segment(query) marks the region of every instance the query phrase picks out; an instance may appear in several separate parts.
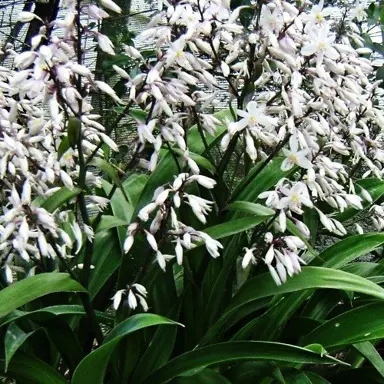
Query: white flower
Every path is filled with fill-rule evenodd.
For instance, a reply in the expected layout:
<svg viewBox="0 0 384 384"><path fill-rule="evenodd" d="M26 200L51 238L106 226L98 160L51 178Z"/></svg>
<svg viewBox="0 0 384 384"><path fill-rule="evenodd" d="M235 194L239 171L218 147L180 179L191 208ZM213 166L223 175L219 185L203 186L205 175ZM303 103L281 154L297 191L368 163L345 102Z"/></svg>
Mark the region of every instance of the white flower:
<svg viewBox="0 0 384 384"><path fill-rule="evenodd" d="M237 115L243 118L237 122L230 123L228 128L231 134L233 134L247 127L263 126L266 127L272 126L276 126L278 119L270 117L265 114L265 105L259 105L254 101L252 101L247 104L246 111L241 110L237 110Z"/></svg>
<svg viewBox="0 0 384 384"><path fill-rule="evenodd" d="M113 299L113 306L116 311L119 307L122 299L122 295L125 293L125 289L121 289L116 292L112 299Z"/></svg>
<svg viewBox="0 0 384 384"><path fill-rule="evenodd" d="M363 209L362 203L361 203L363 199L360 196L352 194L347 194L344 196L346 200L353 208L358 209Z"/></svg>
<svg viewBox="0 0 384 384"><path fill-rule="evenodd" d="M309 14L303 14L302 17L306 22L306 31L308 31L313 25L320 24L324 23L324 18L331 15L336 11L336 9L332 7L323 8L324 6L324 0L319 0L321 1L317 4L312 6L311 10Z"/></svg>
<svg viewBox="0 0 384 384"><path fill-rule="evenodd" d="M279 214L279 223L281 233L286 231L287 223L286 215L284 209L281 209L280 213Z"/></svg>
<svg viewBox="0 0 384 384"><path fill-rule="evenodd" d="M266 264L271 264L274 258L274 245L271 245L268 249L267 254L266 252L265 258L264 260Z"/></svg>
<svg viewBox="0 0 384 384"><path fill-rule="evenodd" d="M180 265L182 265L183 259L183 248L181 244L179 237L176 242L175 251L177 262Z"/></svg>
<svg viewBox="0 0 384 384"><path fill-rule="evenodd" d="M357 233L359 234L363 234L364 232L363 228L357 223L355 223L355 228Z"/></svg>
<svg viewBox="0 0 384 384"><path fill-rule="evenodd" d="M180 37L180 38L172 43L171 43L166 55L166 65L169 66L175 63L188 70L191 70L192 68L189 62L186 54L184 51L186 43L185 38L186 37Z"/></svg>
<svg viewBox="0 0 384 384"><path fill-rule="evenodd" d="M120 7L111 0L100 0L101 5L106 8L115 12L116 13L121 13L122 11Z"/></svg>
<svg viewBox="0 0 384 384"><path fill-rule="evenodd" d="M281 198L278 205L280 209L288 208L293 211L302 214L301 205L303 204L308 207L314 207L310 199L307 187L303 182L298 182L290 189L283 187L279 189L286 197Z"/></svg>
<svg viewBox="0 0 384 384"><path fill-rule="evenodd" d="M313 28L308 32L309 37L309 41L301 48L301 53L305 56L317 55L317 64L321 64L324 57L326 57L332 60L336 60L339 58L339 54L335 48L333 48L332 44L335 40L335 36L329 32L329 26L326 24L320 28Z"/></svg>
<svg viewBox="0 0 384 384"><path fill-rule="evenodd" d="M128 306L133 310L137 309L138 304L138 300L144 311L148 311L148 306L145 299L147 295L147 291L143 285L136 283L131 286L132 287L127 286L127 289L121 289L117 291L113 297L113 306L116 311L121 303L123 296L126 296Z"/></svg>
<svg viewBox="0 0 384 384"><path fill-rule="evenodd" d="M100 33L97 34L98 44L101 50L111 55L115 55L114 46L112 42L107 36Z"/></svg>
<svg viewBox="0 0 384 384"><path fill-rule="evenodd" d="M84 232L89 242L92 242L94 238L94 231L92 227L85 224L83 225L84 231Z"/></svg>
<svg viewBox="0 0 384 384"><path fill-rule="evenodd" d="M131 309L135 310L137 306L137 300L132 290L129 290L128 297L128 304Z"/></svg>
<svg viewBox="0 0 384 384"><path fill-rule="evenodd" d="M128 253L131 248L133 245L134 241L134 237L133 235L129 235L126 239L124 243L123 248L125 253Z"/></svg>
<svg viewBox="0 0 384 384"><path fill-rule="evenodd" d="M33 19L37 19L41 21L43 20L40 17L33 13L32 12L22 11L18 16L18 21L24 23L32 21Z"/></svg>
<svg viewBox="0 0 384 384"><path fill-rule="evenodd" d="M134 59L138 59L142 61L144 61L144 59L140 52L135 48L132 46L130 46L124 45L124 49L128 56ZM129 80L129 77L128 78Z"/></svg>
<svg viewBox="0 0 384 384"><path fill-rule="evenodd" d="M276 284L276 285L280 286L282 283L278 274L275 269L271 264L267 264L269 271L272 277Z"/></svg>
<svg viewBox="0 0 384 384"><path fill-rule="evenodd" d="M256 259L253 253L255 250L255 248L250 248L245 247L244 249L246 252L243 257L242 264L242 268L244 269L250 264L248 263L256 264Z"/></svg>
<svg viewBox="0 0 384 384"><path fill-rule="evenodd" d="M115 100L120 103L123 103L121 99L117 96L115 92L109 85L104 82L96 80L94 82L99 89L103 92L107 94Z"/></svg>
<svg viewBox="0 0 384 384"><path fill-rule="evenodd" d="M210 212L212 208L211 205L214 204L210 201L199 197L194 195L186 194L185 192L184 196L188 199L187 204L190 205L195 215L202 223L206 223L206 218L205 216Z"/></svg>
<svg viewBox="0 0 384 384"><path fill-rule="evenodd" d="M222 249L223 247L221 243L215 240L207 234L203 232L197 232L198 236L203 240L206 246L206 248L212 257L216 258L220 256L219 249L219 248Z"/></svg>
<svg viewBox="0 0 384 384"><path fill-rule="evenodd" d="M299 150L297 137L292 135L289 140L290 148L289 150L284 148L282 149L284 154L286 158L281 165L281 170L286 171L290 170L293 166L297 165L303 168L308 169L312 167L312 163L308 160L306 156L309 152L309 149L305 149Z"/></svg>
<svg viewBox="0 0 384 384"><path fill-rule="evenodd" d="M154 202L152 203L150 203L144 207L139 211L138 216L142 221L148 221L149 217L150 214L157 208L157 204Z"/></svg>
<svg viewBox="0 0 384 384"><path fill-rule="evenodd" d="M201 175L193 175L189 177L188 176L188 181L190 181L194 180L198 183L204 187L208 189L212 189L217 183L214 179Z"/></svg>
<svg viewBox="0 0 384 384"><path fill-rule="evenodd" d="M93 4L88 6L88 14L93 18L97 20L101 20L104 18L108 18L109 16L109 14L95 5L94 6Z"/></svg>
<svg viewBox="0 0 384 384"><path fill-rule="evenodd" d="M13 275L12 270L8 264L7 264L4 266L5 272L6 281L10 284L13 282Z"/></svg>
<svg viewBox="0 0 384 384"><path fill-rule="evenodd" d="M284 24L283 15L281 10L277 5L272 12L268 7L264 5L261 10L260 25L264 32L264 33L268 35L270 39L272 38L276 39L276 35L282 28Z"/></svg>
<svg viewBox="0 0 384 384"><path fill-rule="evenodd" d="M73 221L72 225L71 223L71 228L76 240L77 246L77 250L76 248L75 254L78 254L79 250L80 251L83 244L83 239L82 232L79 225L76 221Z"/></svg>
<svg viewBox="0 0 384 384"><path fill-rule="evenodd" d="M367 16L366 11L365 11L368 6L368 2L367 0L359 2L361 1L357 0L355 4L352 7L350 14L351 20L355 19L359 22L362 22L366 17Z"/></svg>
<svg viewBox="0 0 384 384"><path fill-rule="evenodd" d="M163 254L159 251L157 251L156 254L156 258L159 265L161 269L165 272L166 270L166 260Z"/></svg>
<svg viewBox="0 0 384 384"><path fill-rule="evenodd" d="M154 251L158 251L158 246L155 237L149 232L145 230L146 237L147 241L151 247Z"/></svg>
<svg viewBox="0 0 384 384"><path fill-rule="evenodd" d="M93 202L102 210L106 209L109 203L109 199L105 198L105 197L93 195L90 195L86 197Z"/></svg>

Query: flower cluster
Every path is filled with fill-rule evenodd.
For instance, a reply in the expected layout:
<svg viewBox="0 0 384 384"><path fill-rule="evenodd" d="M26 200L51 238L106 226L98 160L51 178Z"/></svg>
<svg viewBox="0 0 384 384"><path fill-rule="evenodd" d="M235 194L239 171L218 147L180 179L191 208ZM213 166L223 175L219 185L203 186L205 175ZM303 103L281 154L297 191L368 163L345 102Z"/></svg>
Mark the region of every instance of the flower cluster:
<svg viewBox="0 0 384 384"><path fill-rule="evenodd" d="M115 153L119 148L110 136L114 127L104 127L102 116L93 112L90 97L95 91L104 93L124 109L123 115L128 115L134 110L143 112L144 118L136 117L137 129L132 152L141 160L133 162L153 173L165 148L172 154L179 170L172 180L160 186L129 224L123 247L126 253L130 252L137 236L144 236L155 260L163 271L173 257L181 266L185 252L203 243L211 256L217 258L222 245L202 230L196 229L180 220L180 210L190 210L202 225L207 223L209 215L222 208L202 196L202 189L214 189L217 181L205 175L195 156L192 136L197 133L208 154L210 136L220 136L221 151L231 151L242 144L244 163L261 163L263 168L272 158L280 162L281 179L275 185L259 195L259 199L276 211L275 235L267 234L268 250L264 260L277 284L299 271L302 260L299 255L306 247L298 237L287 235L287 219L292 220L305 238L310 235L302 217L305 209L316 211L323 226L329 232L343 237L347 232L344 224L333 215L351 208L362 209L364 204L373 202L369 193L361 187L356 189L352 178L357 168L364 170L364 177L382 178L384 154L380 133L384 126L384 113L376 101L381 97L380 82L372 81L374 71L357 24L364 19L364 8L352 8L342 29L330 16L335 9L307 2L297 6L283 0L275 0L231 9L228 0L191 0L163 2L145 30L137 37L137 41L152 49L145 55L133 46L115 47L111 39L94 28L97 22L122 11L112 0L100 0L98 5L90 3L78 9L75 0L61 0L66 16L43 25L38 34L32 38L30 50L18 54L9 46L3 48L14 60L14 69L0 68L0 179L3 197L0 209L0 245L4 267L9 281L14 260L38 264L42 257L75 258L74 265L84 245L92 243L98 220L90 220L92 210L101 212L109 205L109 198L97 196L95 191L103 185L102 175L91 171L91 167L109 160L105 146ZM113 65L113 69L126 85L126 94L121 96L107 83L94 78L91 70L84 64L81 43L83 36L93 36L99 49L112 56L120 50L139 71ZM117 292L114 301L116 309L125 294L130 308L135 309L139 302L146 311L145 288L137 284ZM221 121L213 112L220 91L228 94L231 120ZM382 229L382 206L374 206L374 223ZM255 261L254 248L247 248L243 261L243 267ZM38 16L23 11L18 19L27 24ZM64 189L68 194L63 204L51 204ZM253 14L246 27L240 22L244 11ZM211 157L217 176L223 172ZM143 155L148 147L153 150L146 160Z"/></svg>
<svg viewBox="0 0 384 384"><path fill-rule="evenodd" d="M115 294L113 298L113 306L116 311L123 301L123 297L125 297L128 305L132 310L135 310L139 304L145 312L149 310L146 300L147 295L147 291L143 285L135 283L125 289L118 290Z"/></svg>
<svg viewBox="0 0 384 384"><path fill-rule="evenodd" d="M178 220L177 211L181 206L184 203L190 206L194 214L202 223L206 223L206 215L212 210L212 202L190 193L186 191L191 183L196 182L205 188L212 189L216 183L213 179L200 175L190 175L186 173L182 173L176 177L172 184L168 184L168 188L160 187L155 191L152 202L142 208L138 214L139 221L131 224L128 228L127 236L124 246L124 250L127 254L133 245L135 235L142 230L149 245L156 254L156 258L160 267L165 271L166 266L166 262L176 257L178 264L182 265L184 250L188 250L194 248L197 242L203 242L211 256L215 258L219 256L219 248L222 248L221 243L213 239L207 234L203 232L186 225ZM167 235L169 240L175 244L174 251L174 255L164 254L160 251L158 243L155 236L157 235L163 243ZM153 216L148 230L144 229L143 224L150 220L150 216ZM170 226L167 225L169 220Z"/></svg>
<svg viewBox="0 0 384 384"><path fill-rule="evenodd" d="M107 133L105 127L98 121L101 116L93 113L88 96L92 90L103 91L117 101L121 102L108 84L93 80L91 71L79 60L82 56L76 45L78 12L74 1L62 1L61 6L66 8L65 20L56 20L48 24L41 20L44 24L37 35L32 38L31 50L19 53L7 46L7 54L14 59L14 69L0 68L1 83L0 110L1 129L0 136L0 180L3 188L2 205L0 209L0 236L3 263L5 267L8 281L12 280L10 270L18 257L30 266L29 261L39 264L42 257L70 257L79 253L86 239L91 242L95 232L88 220L78 218L72 210L63 210L61 205L49 210L44 203L48 198L54 199L64 187L75 194L76 188L83 189L85 215L91 209L103 209L109 201L104 198L84 193L102 185L102 178L85 167L95 158L104 158L104 153L100 148L103 142L115 151L119 149ZM108 13L95 5L83 7L82 12L95 20L108 16ZM30 12L20 12L19 21L27 23L38 17ZM113 2L103 0L101 5L116 12L120 10ZM103 49L108 38L98 33L99 47ZM58 32L61 38L51 31Z"/></svg>

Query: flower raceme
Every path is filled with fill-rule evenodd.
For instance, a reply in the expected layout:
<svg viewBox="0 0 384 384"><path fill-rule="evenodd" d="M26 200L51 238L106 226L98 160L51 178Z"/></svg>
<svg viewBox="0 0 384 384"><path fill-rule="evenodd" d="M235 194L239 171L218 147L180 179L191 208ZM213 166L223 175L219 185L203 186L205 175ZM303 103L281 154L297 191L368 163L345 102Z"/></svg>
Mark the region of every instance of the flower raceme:
<svg viewBox="0 0 384 384"><path fill-rule="evenodd" d="M145 30L137 37L137 41L153 48L152 54L130 46L118 46L114 40L94 29L98 21L122 10L111 0L104 0L82 7L80 11L89 25L83 25L80 37L76 23L78 9L72 0L62 0L61 6L67 8L64 17L44 26L32 40L30 50L18 54L11 46L1 47L15 61L12 69L1 67L0 142L0 176L4 194L0 215L0 235L5 275L11 282L12 268L21 261L27 273L42 257L76 259L85 245L93 241L98 220L93 221L93 210L100 216L108 207L109 199L96 193L103 185L102 173L91 172L90 165L109 160L105 146L115 153L119 148L110 136L111 130L103 125L104 117L94 113L90 98L93 92L102 92L128 114L134 109L144 112L146 118L136 120L137 129L131 150L141 160L131 163L151 172L155 171L163 150L168 149L178 160L179 171L171 182L159 185L152 198L128 227L123 247L126 254L134 250L136 236L144 236L154 261L164 270L174 257L181 266L186 252L202 241L211 257L220 256L221 242L179 220L179 209L189 210L203 226L219 207L194 190L216 188L216 178L206 176L194 154L189 135L195 128L205 145L222 133L221 149L244 148L241 158L264 166L273 158L280 160L281 180L259 195L259 201L276 211L272 237L265 257L254 244L248 244L242 264L244 268L262 257L278 285L300 270L305 249L298 238L287 235L287 219L293 221L303 236L308 238L309 232L303 220L304 209L314 210L326 231L342 236L347 233L346 225L327 212L361 208L373 201L368 192L355 187L352 178L353 170L362 167L365 177L381 178L384 159L380 133L384 126L384 114L377 101L383 96L378 83L371 81L374 70L358 31L358 24L365 16L362 4L351 10L345 28L340 29L330 17L332 9L308 2L298 8L289 2L275 0L258 4L259 9L246 28L239 22L243 11L254 9L246 6L232 10L227 0L208 0L163 2ZM124 54L135 69L114 65L113 69L126 85L126 94L118 94L110 84L98 79L83 62L76 41L83 42L87 36L93 37L99 49L109 55ZM147 308L145 288L132 286L115 294L115 308L126 296L129 308ZM219 119L213 112L219 96L224 90L230 97L231 121ZM63 187L72 192L74 197L52 210L45 209L42 203ZM374 205L372 219L378 229L384 228L383 207ZM19 20L28 24L36 17L33 13L21 12ZM69 121L77 121L74 139L69 136ZM143 155L146 148L154 149L147 160ZM173 252L164 249L165 242L173 246Z"/></svg>

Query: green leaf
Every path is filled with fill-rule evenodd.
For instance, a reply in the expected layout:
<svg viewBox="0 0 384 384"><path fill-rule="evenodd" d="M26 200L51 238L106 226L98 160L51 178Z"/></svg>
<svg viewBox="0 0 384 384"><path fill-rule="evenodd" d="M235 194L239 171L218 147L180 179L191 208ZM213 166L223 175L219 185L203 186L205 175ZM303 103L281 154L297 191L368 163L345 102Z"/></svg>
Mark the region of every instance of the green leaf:
<svg viewBox="0 0 384 384"><path fill-rule="evenodd" d="M13 322L8 328L5 335L4 339L5 353L5 372L7 371L9 363L14 355L21 346L30 336L34 334L37 330L30 332L26 333Z"/></svg>
<svg viewBox="0 0 384 384"><path fill-rule="evenodd" d="M270 360L296 363L329 364L342 363L329 356L322 357L314 352L298 347L285 344L268 342L249 342L236 342L220 343L191 351L175 358L153 373L144 380L144 384L160 384L165 383L174 378L192 370L204 368L214 364L247 360Z"/></svg>
<svg viewBox="0 0 384 384"><path fill-rule="evenodd" d="M312 372L305 372L305 374L308 378L310 380L311 384L331 384L331 383L322 377Z"/></svg>
<svg viewBox="0 0 384 384"><path fill-rule="evenodd" d="M31 384L68 384L67 380L57 372L57 370L41 360L18 351L14 356L11 362L10 362L6 376L15 379L20 383Z"/></svg>
<svg viewBox="0 0 384 384"><path fill-rule="evenodd" d="M384 378L384 362L381 356L375 347L371 342L365 341L366 342L362 342L354 344L354 348L358 350L360 354L364 356L377 370Z"/></svg>
<svg viewBox="0 0 384 384"><path fill-rule="evenodd" d="M130 223L126 221L117 217L110 215L103 215L98 226L97 227L96 232L98 232L109 229L121 226L126 226Z"/></svg>
<svg viewBox="0 0 384 384"><path fill-rule="evenodd" d="M329 290L323 289L315 291L306 303L305 307L301 314L302 316L317 320L325 320L334 307L335 307L342 301L344 292L333 290ZM347 271L345 272L354 273L351 271Z"/></svg>
<svg viewBox="0 0 384 384"><path fill-rule="evenodd" d="M13 311L4 317L0 321L0 327L10 323L16 320L28 319L40 321L41 320L45 321L53 318L56 316L86 316L86 313L82 305L57 305L53 306L42 308L35 311L28 312L17 310ZM106 313L98 311L95 311L96 316L97 320L101 323L109 326L113 326L114 322L114 317Z"/></svg>
<svg viewBox="0 0 384 384"><path fill-rule="evenodd" d="M135 369L131 379L131 383L141 383L144 378L151 372L165 364L169 359L173 351L178 329L177 327L159 327L156 331L153 337L145 351L142 355L140 361L135 365ZM180 303L176 302L172 309L167 313L167 317L174 319L178 317L180 310Z"/></svg>
<svg viewBox="0 0 384 384"><path fill-rule="evenodd" d="M310 242L315 245L317 236L319 221L319 216L317 211L313 209L310 209L307 207L304 208L303 221L304 223L308 228L310 232Z"/></svg>
<svg viewBox="0 0 384 384"><path fill-rule="evenodd" d="M239 305L243 305L251 301L270 296L283 293L299 291L316 288L326 288L353 291L367 294L380 299L384 299L384 289L377 285L363 278L343 271L326 268L316 267L304 267L301 273L290 278L281 286L276 285L269 273L259 275L249 280L242 286L234 297L228 310L232 309ZM311 344L312 342L306 343Z"/></svg>
<svg viewBox="0 0 384 384"><path fill-rule="evenodd" d="M205 151L205 147L200 135L197 125L193 125L188 131L188 140L187 138L189 149L194 153L199 154L203 154ZM216 131L214 136L209 135L205 135L205 138L208 145L209 146L213 145L223 134L227 131L226 124L216 127ZM214 114L215 117L222 121L226 120L233 121L232 115L229 109L225 109Z"/></svg>
<svg viewBox="0 0 384 384"><path fill-rule="evenodd" d="M365 234L363 235L353 236L338 242L325 250L315 259L311 261L311 264L318 265L322 264L330 268L338 268L355 259L364 255L374 249L382 243L383 239L383 234ZM314 291L308 290L289 295L279 304L280 310L276 308L269 318L265 319L267 326L263 328L269 333L269 337L277 337L277 335L291 316L305 301ZM313 287L317 289L322 287Z"/></svg>
<svg viewBox="0 0 384 384"><path fill-rule="evenodd" d="M285 380L286 384L311 384L311 382L305 373L297 371L295 372L285 376Z"/></svg>
<svg viewBox="0 0 384 384"><path fill-rule="evenodd" d="M110 357L121 340L126 336L138 330L152 326L159 325L181 325L173 321L154 314L139 314L131 317L122 322L108 334L101 346L83 359L78 366L75 372L72 380L72 384L84 384L88 383L97 384L103 384L105 375Z"/></svg>
<svg viewBox="0 0 384 384"><path fill-rule="evenodd" d="M129 111L129 115L135 119L141 122L145 123L147 116L147 112L146 112L142 110L136 109L132 109Z"/></svg>
<svg viewBox="0 0 384 384"><path fill-rule="evenodd" d="M89 164L98 168L106 174L107 174L112 181L118 186L127 202L129 202L129 199L123 187L116 168L111 164L109 163L104 159L95 156Z"/></svg>
<svg viewBox="0 0 384 384"><path fill-rule="evenodd" d="M47 321L40 322L47 334L49 339L56 348L57 352L54 351L52 355L56 357L57 364L62 358L72 373L84 356L84 353L77 336L68 323L62 318L55 318Z"/></svg>
<svg viewBox="0 0 384 384"><path fill-rule="evenodd" d="M376 73L376 79L379 80L383 80L384 78L384 66L383 66L379 68Z"/></svg>
<svg viewBox="0 0 384 384"><path fill-rule="evenodd" d="M87 292L79 283L72 279L65 273L44 273L42 274L36 275L17 282L0 291L0 317L3 317L14 310L38 298L52 293L61 292Z"/></svg>
<svg viewBox="0 0 384 384"><path fill-rule="evenodd" d="M281 170L281 165L284 159L283 157L278 157L271 161L259 174L260 164L255 165L244 179L233 192L232 200L236 199L237 200L255 202L258 198L259 194L273 187L281 178L286 177L293 172L295 169L285 172Z"/></svg>
<svg viewBox="0 0 384 384"><path fill-rule="evenodd" d="M59 145L57 153L58 153L58 158L60 159L65 152L70 148L69 141L68 137L64 136L66 137L62 137L62 139L60 145Z"/></svg>
<svg viewBox="0 0 384 384"><path fill-rule="evenodd" d="M248 216L250 217L245 217L241 219L236 219L220 224L210 227L204 229L203 231L209 235L214 239L220 239L240 233L253 228L266 220L270 216Z"/></svg>
<svg viewBox="0 0 384 384"><path fill-rule="evenodd" d="M232 384L228 379L216 372L207 368L196 374L191 376L178 377L171 382L174 384Z"/></svg>
<svg viewBox="0 0 384 384"><path fill-rule="evenodd" d="M305 348L313 351L314 352L315 352L321 356L326 356L328 353L324 347L320 344L309 344L311 345L306 345Z"/></svg>
<svg viewBox="0 0 384 384"><path fill-rule="evenodd" d="M209 160L202 156L193 152L189 152L189 157L193 160L201 167L213 173L215 172L215 167ZM183 151L177 148L172 148L172 151L179 155L179 156L183 157L184 153Z"/></svg>
<svg viewBox="0 0 384 384"><path fill-rule="evenodd" d="M279 368L276 362L270 361L247 361L234 364L230 367L226 373L226 377L228 377L231 383L252 384L260 383L264 384L268 383L284 383L280 381L273 381L273 378L277 378L276 372L278 372Z"/></svg>
<svg viewBox="0 0 384 384"><path fill-rule="evenodd" d="M124 196L122 191L120 188L116 189L111 199L110 203L114 216L115 217L128 223L131 222L135 207L148 179L147 175L132 174L128 179L123 182L123 189L128 197L129 203ZM121 245L123 244L126 236L126 228L120 225L117 229L118 234ZM109 194L113 186L104 180L103 183L103 188L106 193Z"/></svg>
<svg viewBox="0 0 384 384"><path fill-rule="evenodd" d="M313 265L320 265L324 267L339 268L351 261L367 254L384 243L384 233L366 233L366 234L351 236L334 244L321 253L318 258L314 259L311 263Z"/></svg>
<svg viewBox="0 0 384 384"><path fill-rule="evenodd" d="M219 335L224 333L228 329L242 319L251 314L264 307L268 306L270 300L262 299L237 307L235 309L225 313L210 327L200 342L198 346L202 346L209 343L212 343L212 341L217 339Z"/></svg>
<svg viewBox="0 0 384 384"><path fill-rule="evenodd" d="M121 252L120 243L117 234L111 230L107 230L96 233L94 243L92 259L92 263L95 267L91 272L90 281L88 287L90 298L93 299L119 267L121 262Z"/></svg>
<svg viewBox="0 0 384 384"><path fill-rule="evenodd" d="M370 262L364 262L360 261L355 263L350 263L342 267L342 271L343 270L350 273L356 274L360 276L365 277L372 275L384 274L384 266L378 263Z"/></svg>
<svg viewBox="0 0 384 384"><path fill-rule="evenodd" d="M228 211L229 210L240 211L260 216L273 216L276 212L272 209L267 207L260 204L244 201L235 201L227 206Z"/></svg>
<svg viewBox="0 0 384 384"><path fill-rule="evenodd" d="M384 304L383 302L369 304L346 312L340 315L335 317L319 326L302 339L302 344L319 343L326 348L337 347L372 340L379 339L384 337L384 324L382 320L384 315Z"/></svg>
<svg viewBox="0 0 384 384"><path fill-rule="evenodd" d="M66 202L81 193L81 189L76 187L71 190L70 190L66 187L62 187L62 188L46 199L40 206L49 212L52 213Z"/></svg>

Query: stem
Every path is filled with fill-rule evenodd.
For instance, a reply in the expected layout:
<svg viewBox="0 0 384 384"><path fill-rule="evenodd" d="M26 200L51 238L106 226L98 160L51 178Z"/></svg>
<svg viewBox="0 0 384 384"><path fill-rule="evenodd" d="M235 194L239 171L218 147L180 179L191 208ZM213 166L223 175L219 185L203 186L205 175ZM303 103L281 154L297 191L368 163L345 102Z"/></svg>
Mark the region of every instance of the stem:
<svg viewBox="0 0 384 384"><path fill-rule="evenodd" d="M79 294L84 309L92 327L98 344L101 345L104 339L99 323L97 321L95 312L91 302L88 295L89 294L85 295ZM50 243L56 254L59 259L66 270L73 280L78 281L77 277L69 265L66 259L62 256L53 239L51 239Z"/></svg>
<svg viewBox="0 0 384 384"><path fill-rule="evenodd" d="M278 153L283 146L289 141L289 135L287 135L275 148L273 151L264 162L257 170L254 175L245 182L242 189L243 189L249 185L265 168L270 162ZM229 202L231 202L235 200L238 196L241 191L240 189L239 191L230 198Z"/></svg>
<svg viewBox="0 0 384 384"><path fill-rule="evenodd" d="M136 162L136 157L138 153L137 149L132 158L128 164L125 170L125 172L127 172L132 169ZM92 226L95 230L101 219L102 218L103 212L99 212L96 217L92 222ZM117 185L115 184L114 183L107 197L108 200L111 200L117 188Z"/></svg>
<svg viewBox="0 0 384 384"><path fill-rule="evenodd" d="M217 168L217 174L221 177L223 175L228 162L230 159L236 147L237 142L239 138L239 134L237 133L236 133L231 140L226 151L225 152Z"/></svg>
<svg viewBox="0 0 384 384"><path fill-rule="evenodd" d="M215 165L215 161L211 152L208 144L205 137L203 128L202 127L200 122L199 117L197 113L196 108L192 108L198 129L200 136L204 145L205 151L207 154L210 161L213 165Z"/></svg>
<svg viewBox="0 0 384 384"><path fill-rule="evenodd" d="M114 123L109 127L106 127L106 134L109 135L116 128L119 123L126 115L129 111L133 104L133 100L130 100L124 109L116 119ZM89 164L97 153L103 144L103 141L100 141L94 150L89 156L86 161L87 164ZM141 91L142 87L139 91L140 93Z"/></svg>
<svg viewBox="0 0 384 384"><path fill-rule="evenodd" d="M166 144L168 148L168 149L171 154L178 169L179 174L182 173L182 169L181 168L177 157L174 151L170 145L168 141L167 140Z"/></svg>

